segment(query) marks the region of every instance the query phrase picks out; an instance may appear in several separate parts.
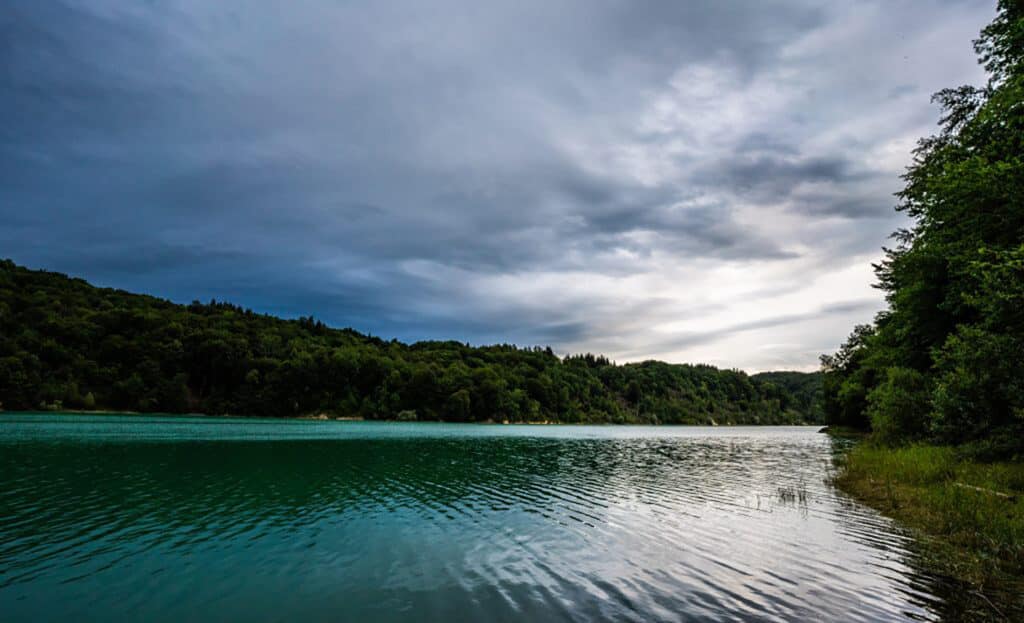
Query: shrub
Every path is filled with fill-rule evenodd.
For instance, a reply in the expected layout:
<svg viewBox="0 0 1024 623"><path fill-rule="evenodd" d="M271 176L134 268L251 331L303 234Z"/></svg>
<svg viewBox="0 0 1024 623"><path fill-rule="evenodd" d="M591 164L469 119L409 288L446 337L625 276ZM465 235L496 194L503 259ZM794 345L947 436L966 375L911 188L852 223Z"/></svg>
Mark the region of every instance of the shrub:
<svg viewBox="0 0 1024 623"><path fill-rule="evenodd" d="M1009 335L993 333L973 327L961 327L957 333L951 335L937 355L936 367L939 374L934 395L935 417L935 432L940 440L952 443L962 443L978 440L1003 431L1019 429L1024 422L1021 417L1024 406L1024 370L1020 364L1021 342ZM1018 451L1024 447L1024 441L1017 436Z"/></svg>
<svg viewBox="0 0 1024 623"><path fill-rule="evenodd" d="M868 394L868 413L873 431L879 440L891 444L903 443L924 437L928 431L929 415L931 408L931 394L928 381L924 375L913 369L898 367L888 369L885 381Z"/></svg>

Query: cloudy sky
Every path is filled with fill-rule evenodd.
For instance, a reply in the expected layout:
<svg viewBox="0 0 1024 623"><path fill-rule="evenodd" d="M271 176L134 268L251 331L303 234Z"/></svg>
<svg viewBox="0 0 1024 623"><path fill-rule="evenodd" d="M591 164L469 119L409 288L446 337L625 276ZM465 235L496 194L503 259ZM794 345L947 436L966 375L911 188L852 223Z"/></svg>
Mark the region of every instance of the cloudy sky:
<svg viewBox="0 0 1024 623"><path fill-rule="evenodd" d="M398 2L319 0L281 2L185 0L48 2L8 2L0 19L0 255L27 266L67 272L99 283L186 301L214 297L285 316L309 315L387 338L550 344L559 352L600 351L621 362L651 358L747 369L815 368L818 354L835 348L855 323L869 320L882 304L869 266L900 221L892 198L916 138L932 132L938 114L929 95L940 88L983 81L970 44L994 13L993 0L779 1L526 0Z"/></svg>

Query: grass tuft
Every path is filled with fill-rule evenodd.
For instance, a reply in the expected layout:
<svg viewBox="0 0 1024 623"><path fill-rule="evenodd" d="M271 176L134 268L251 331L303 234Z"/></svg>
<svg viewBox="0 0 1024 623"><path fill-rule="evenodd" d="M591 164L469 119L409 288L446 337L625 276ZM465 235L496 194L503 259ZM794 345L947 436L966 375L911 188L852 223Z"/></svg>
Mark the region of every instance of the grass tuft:
<svg viewBox="0 0 1024 623"><path fill-rule="evenodd" d="M968 585L997 621L1024 610L1024 463L980 463L965 459L954 448L923 445L894 448L879 446L869 440L857 444L839 458L840 467L835 483L839 488L917 531L923 563L933 573Z"/></svg>

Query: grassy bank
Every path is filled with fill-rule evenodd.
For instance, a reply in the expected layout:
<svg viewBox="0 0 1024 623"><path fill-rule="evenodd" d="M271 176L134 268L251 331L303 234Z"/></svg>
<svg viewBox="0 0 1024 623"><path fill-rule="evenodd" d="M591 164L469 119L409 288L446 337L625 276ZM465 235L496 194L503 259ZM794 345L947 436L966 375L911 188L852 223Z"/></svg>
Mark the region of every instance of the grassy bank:
<svg viewBox="0 0 1024 623"><path fill-rule="evenodd" d="M1024 463L979 463L960 458L953 448L922 445L899 448L880 447L868 440L858 444L842 457L836 483L839 488L905 524L917 533L922 565L931 573L947 578L967 591L952 596L958 610L956 619L1024 620Z"/></svg>

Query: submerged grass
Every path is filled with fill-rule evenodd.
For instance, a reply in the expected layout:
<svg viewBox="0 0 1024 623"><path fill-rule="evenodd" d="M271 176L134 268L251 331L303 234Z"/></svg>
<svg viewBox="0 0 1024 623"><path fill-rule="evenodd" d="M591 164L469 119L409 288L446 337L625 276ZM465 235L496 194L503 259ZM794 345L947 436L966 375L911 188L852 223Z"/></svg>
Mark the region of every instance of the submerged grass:
<svg viewBox="0 0 1024 623"><path fill-rule="evenodd" d="M921 445L898 448L881 447L868 440L855 445L839 459L840 467L835 482L839 488L912 528L918 533L921 562L930 572L968 588L970 595L956 597L965 611L957 613L965 619L1024 620L1024 463L979 463L961 458L953 448Z"/></svg>

